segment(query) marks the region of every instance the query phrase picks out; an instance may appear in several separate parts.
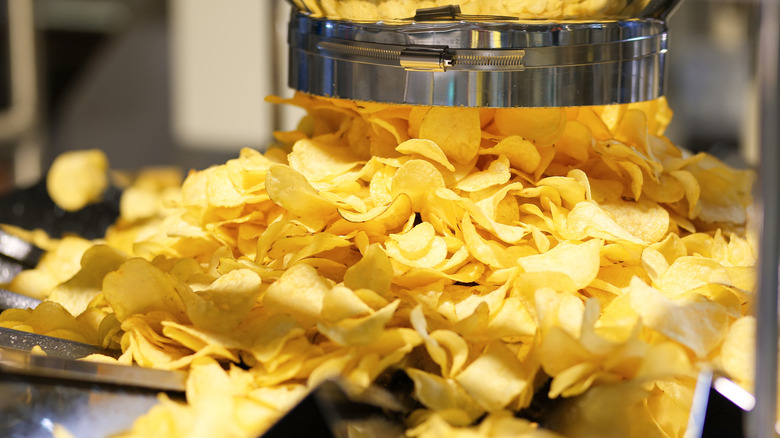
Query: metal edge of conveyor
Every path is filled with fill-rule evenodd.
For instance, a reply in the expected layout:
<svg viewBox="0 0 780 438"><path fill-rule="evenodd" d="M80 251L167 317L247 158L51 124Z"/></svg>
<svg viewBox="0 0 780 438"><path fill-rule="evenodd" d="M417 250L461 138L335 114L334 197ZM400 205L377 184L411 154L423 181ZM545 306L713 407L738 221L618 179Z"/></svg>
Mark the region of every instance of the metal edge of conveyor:
<svg viewBox="0 0 780 438"><path fill-rule="evenodd" d="M778 268L780 264L780 194L780 138L778 134L778 123L780 119L780 111L778 99L778 60L780 56L780 2L776 0L761 0L760 5L760 15L757 81L759 101L759 118L760 165L759 172L760 228L758 290L754 311L757 320L756 339L755 388L756 404L754 409L750 411L748 419L748 437L773 437L776 433L778 326Z"/></svg>

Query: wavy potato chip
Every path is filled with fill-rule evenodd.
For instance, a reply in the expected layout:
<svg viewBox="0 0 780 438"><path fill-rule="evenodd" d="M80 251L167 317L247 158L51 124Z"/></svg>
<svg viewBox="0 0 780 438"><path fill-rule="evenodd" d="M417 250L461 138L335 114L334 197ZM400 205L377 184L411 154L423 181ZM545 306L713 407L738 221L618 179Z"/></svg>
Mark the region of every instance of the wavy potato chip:
<svg viewBox="0 0 780 438"><path fill-rule="evenodd" d="M335 212L337 206L320 196L302 174L285 165L276 164L271 166L266 175L266 189L270 198L284 208L302 217L323 217Z"/></svg>
<svg viewBox="0 0 780 438"><path fill-rule="evenodd" d="M47 190L53 201L64 210L73 211L80 209L89 204L100 200L103 192L108 188L108 159L102 151L95 149L66 152L60 155L54 160L47 175L46 182Z"/></svg>
<svg viewBox="0 0 780 438"><path fill-rule="evenodd" d="M501 108L496 110L494 118L496 127L503 136L511 136L515 135L534 143L538 146L551 145L563 134L567 120L566 111L562 108Z"/></svg>
<svg viewBox="0 0 780 438"><path fill-rule="evenodd" d="M518 135L511 135L499 141L494 147L480 149L480 154L502 155L507 157L513 168L521 170L527 173L532 174L539 166L541 162L541 156L536 146L530 141Z"/></svg>
<svg viewBox="0 0 780 438"><path fill-rule="evenodd" d="M600 261L599 253L604 241L596 240L591 240L581 244L571 244L565 241L544 254L528 256L519 259L516 263L527 272L547 272L561 274L571 279L575 288L585 288L597 275Z"/></svg>
<svg viewBox="0 0 780 438"><path fill-rule="evenodd" d="M631 282L629 294L632 308L640 317L645 325L691 349L699 358L704 357L718 345L722 342L726 335L730 322L727 310L720 304L698 294L692 294L684 295L674 300L667 298L660 292L647 285L635 277ZM707 324L699 323L706 320Z"/></svg>
<svg viewBox="0 0 780 438"><path fill-rule="evenodd" d="M420 138L430 140L436 143L447 157L456 163L467 163L477 156L481 140L481 126L479 112L474 108L463 108L433 107L425 114L420 125L419 132Z"/></svg>
<svg viewBox="0 0 780 438"><path fill-rule="evenodd" d="M104 277L109 273L119 268L126 258L124 254L106 245L97 245L88 249L81 258L81 270L67 281L62 283L49 293L49 300L57 302L67 309L72 315L79 315L87 309L89 303L102 289Z"/></svg>
<svg viewBox="0 0 780 438"><path fill-rule="evenodd" d="M420 160L410 160L402 165L396 172L392 179L391 192L391 197L396 198L400 195L407 195L412 204L413 211L419 211L421 208L425 199L432 190L445 187L444 179L441 174L433 165L426 161Z"/></svg>
<svg viewBox="0 0 780 438"><path fill-rule="evenodd" d="M249 313L255 303L260 292L261 278L253 271L249 269L237 269L219 277L206 287L195 291L184 288L179 291L188 316L195 326L212 331L222 332L234 329L240 324Z"/></svg>
<svg viewBox="0 0 780 438"><path fill-rule="evenodd" d="M398 145L395 150L404 154L416 154L429 159L443 166L448 170L454 172L456 168L452 165L442 149L432 140L420 139L415 138L403 142Z"/></svg>
<svg viewBox="0 0 780 438"><path fill-rule="evenodd" d="M488 345L485 351L473 362L454 378L474 400L487 411L492 412L502 409L523 391L530 389L535 370L526 370L516 355L501 342L495 342ZM487 375L492 377L487 380L483 377Z"/></svg>

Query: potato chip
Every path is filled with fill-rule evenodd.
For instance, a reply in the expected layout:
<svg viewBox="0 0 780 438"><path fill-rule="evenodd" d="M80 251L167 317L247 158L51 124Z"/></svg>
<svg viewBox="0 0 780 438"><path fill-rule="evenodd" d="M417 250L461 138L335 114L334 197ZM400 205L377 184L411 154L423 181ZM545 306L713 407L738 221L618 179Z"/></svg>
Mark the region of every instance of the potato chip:
<svg viewBox="0 0 780 438"><path fill-rule="evenodd" d="M465 426L471 423L484 412L482 407L477 404L463 389L456 381L442 377L409 367L406 371L414 383L416 397L423 405L442 413L450 424Z"/></svg>
<svg viewBox="0 0 780 438"><path fill-rule="evenodd" d="M752 316L744 316L734 322L731 326L721 347L721 353L719 361L719 365L728 376L747 389L753 391L755 381L754 374L755 358L756 354L754 346L756 333L756 319Z"/></svg>
<svg viewBox="0 0 780 438"><path fill-rule="evenodd" d="M247 192L251 192L265 186L265 174L274 161L252 149L244 148L237 159L228 160L225 164L227 168L227 173L231 181L236 188Z"/></svg>
<svg viewBox="0 0 780 438"><path fill-rule="evenodd" d="M250 312L260 292L261 279L256 273L248 269L237 269L219 277L215 281L204 288L196 291L180 288L179 293L184 304L187 315L196 327L212 331L224 332L236 328Z"/></svg>
<svg viewBox="0 0 780 438"><path fill-rule="evenodd" d="M731 280L727 270L717 262L703 257L687 256L678 258L659 276L658 283L659 287L668 298L675 298L680 296L687 292L708 284L712 284L731 285Z"/></svg>
<svg viewBox="0 0 780 438"><path fill-rule="evenodd" d="M305 264L297 264L288 268L281 277L266 290L263 299L263 304L273 312L280 312L292 315L305 327L312 325L318 318L322 310L324 296L330 288L324 279L319 276L314 268Z"/></svg>
<svg viewBox="0 0 780 438"><path fill-rule="evenodd" d="M420 139L411 139L399 144L395 151L405 154L416 154L429 159L443 166L448 170L455 171L455 167L450 163L447 157L440 147L434 142L430 140Z"/></svg>
<svg viewBox="0 0 780 438"><path fill-rule="evenodd" d="M393 276L393 269L389 259L386 254L378 245L375 244L368 247L363 258L345 271L344 284L353 289L369 289L381 294L387 293L390 289Z"/></svg>
<svg viewBox="0 0 780 438"><path fill-rule="evenodd" d="M590 241L577 245L564 242L544 254L537 255L520 258L516 263L527 272L548 272L562 274L571 279L576 288L584 288L596 277L599 267L599 252L604 242L600 240L590 240Z"/></svg>
<svg viewBox="0 0 780 438"><path fill-rule="evenodd" d="M682 296L674 300L668 299L660 292L645 284L641 280L634 278L631 283L629 294L632 308L639 314L644 324L671 339L691 349L696 356L701 358L707 356L726 336L730 321L726 309L721 305L697 294ZM706 324L699 324L704 320L709 322Z"/></svg>
<svg viewBox="0 0 780 438"><path fill-rule="evenodd" d="M448 158L456 163L469 163L478 153L481 136L481 126L478 109L472 108L433 107L425 114L419 129L420 138L430 140L436 143Z"/></svg>
<svg viewBox="0 0 780 438"><path fill-rule="evenodd" d="M502 343L498 342L490 343L482 354L458 375L454 378L474 400L487 411L492 412L503 408L523 391L532 390L533 371L525 370L515 354ZM489 380L484 379L486 375L492 376Z"/></svg>
<svg viewBox="0 0 780 438"><path fill-rule="evenodd" d="M554 144L556 151L566 155L576 161L583 162L587 160L592 149L594 140L592 132L587 125L575 120L569 120L566 124L560 138L558 138Z"/></svg>
<svg viewBox="0 0 780 438"><path fill-rule="evenodd" d="M318 331L333 341L341 345L349 346L354 345L368 345L377 340L381 335L385 328L385 326L393 316L400 302L396 300L378 311L366 316L354 318L346 318L334 323L328 323L324 322L318 323Z"/></svg>
<svg viewBox="0 0 780 438"><path fill-rule="evenodd" d="M620 226L632 235L644 242L656 243L666 236L669 226L670 217L667 211L659 205L642 200L641 201L633 202L618 200L611 201L600 203L600 207Z"/></svg>
<svg viewBox="0 0 780 438"><path fill-rule="evenodd" d="M501 108L496 110L495 121L496 126L501 133L506 136L516 135L534 143L538 146L552 145L562 134L566 124L566 111L561 108Z"/></svg>
<svg viewBox="0 0 780 438"><path fill-rule="evenodd" d="M541 162L541 156L536 146L531 142L518 135L510 135L500 141L493 147L480 149L480 154L502 155L507 157L513 168L521 170L532 175L539 166Z"/></svg>
<svg viewBox="0 0 780 438"><path fill-rule="evenodd" d="M101 150L88 150L72 151L59 155L52 164L47 176L46 183L47 190L51 198L57 205L65 210L72 211L78 210L89 204L100 200L103 192L107 189L109 184L107 172L109 164L106 156Z"/></svg>
<svg viewBox="0 0 780 438"><path fill-rule="evenodd" d="M72 315L78 315L85 311L90 301L101 291L104 277L109 273L119 268L126 258L125 255L105 245L96 245L86 251L81 260L81 270L68 280L51 291L49 299L63 305Z"/></svg>
<svg viewBox="0 0 780 438"><path fill-rule="evenodd" d="M490 163L486 170L470 174L458 182L455 188L468 192L474 192L487 189L488 188L504 184L509 181L511 177L509 164L509 160L504 155L500 155L497 159Z"/></svg>
<svg viewBox="0 0 780 438"><path fill-rule="evenodd" d="M266 176L266 189L272 200L287 210L299 216L306 217L323 217L335 212L336 206L331 202L321 197L304 176L287 166L277 164L270 167Z"/></svg>
<svg viewBox="0 0 780 438"><path fill-rule="evenodd" d="M341 148L329 146L325 144L314 142L308 139L304 139L295 143L288 157L290 167L299 172L310 182L322 181L327 180L340 175L350 170L360 164L352 154L348 154Z"/></svg>
<svg viewBox="0 0 780 438"><path fill-rule="evenodd" d="M173 277L157 268L147 261L139 258L132 258L121 264L117 270L108 273L103 280L103 292L107 300L113 308L117 318L121 322L133 315L142 314L154 311L166 311L184 321L187 320L184 305L178 291L181 286Z"/></svg>
<svg viewBox="0 0 780 438"><path fill-rule="evenodd" d="M561 224L557 226L564 236L571 238L583 238L587 236L598 239L602 239L614 241L624 241L641 245L646 243L642 239L634 235L629 231L624 228L598 204L591 202L579 202L571 211L565 219L565 224ZM665 225L663 221L661 226Z"/></svg>
<svg viewBox="0 0 780 438"><path fill-rule="evenodd" d="M10 328L18 330L67 339L72 341L91 344L96 344L97 338L94 328L73 316L60 304L50 301L44 301L34 309L10 309L0 315L0 327Z"/></svg>
<svg viewBox="0 0 780 438"><path fill-rule="evenodd" d="M396 172L392 180L391 193L392 197L395 198L402 194L407 195L412 204L413 211L420 211L426 196L433 190L445 187L445 183L441 174L433 165L426 161L422 160L410 160L402 165Z"/></svg>

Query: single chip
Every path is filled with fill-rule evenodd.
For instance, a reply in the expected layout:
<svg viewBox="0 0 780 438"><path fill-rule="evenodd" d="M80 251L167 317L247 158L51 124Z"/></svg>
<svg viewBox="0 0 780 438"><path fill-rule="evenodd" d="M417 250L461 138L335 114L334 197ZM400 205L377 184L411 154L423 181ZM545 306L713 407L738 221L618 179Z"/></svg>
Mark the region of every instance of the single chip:
<svg viewBox="0 0 780 438"><path fill-rule="evenodd" d="M646 326L687 347L698 357L704 357L721 343L727 334L730 318L727 311L721 304L712 301L698 294L688 294L673 300L668 299L660 292L636 278L631 281L629 294L632 308L639 315ZM707 324L701 324L700 321L707 321Z"/></svg>
<svg viewBox="0 0 780 438"><path fill-rule="evenodd" d="M343 148L330 146L322 143L312 141L308 139L302 139L295 143L291 152L288 156L289 165L293 169L301 173L310 182L330 180L343 174L361 163L351 154L347 153Z"/></svg>
<svg viewBox="0 0 780 438"><path fill-rule="evenodd" d="M261 279L254 271L247 269L237 269L219 277L206 287L195 291L185 288L180 288L179 293L184 304L187 315L196 327L212 331L223 332L234 329L246 318L255 303L260 292Z"/></svg>
<svg viewBox="0 0 780 438"><path fill-rule="evenodd" d="M754 376L755 359L756 353L755 348L756 326L756 319L752 316L745 316L733 322L721 347L720 364L729 377L736 380L739 384L749 390L753 388L755 380Z"/></svg>
<svg viewBox="0 0 780 438"><path fill-rule="evenodd" d="M727 269L715 261L707 258L694 256L677 258L659 277L657 283L659 287L667 297L672 298L678 297L691 290L710 284L731 285L732 283Z"/></svg>
<svg viewBox="0 0 780 438"><path fill-rule="evenodd" d="M99 201L109 184L107 172L109 164L107 158L103 152L97 149L66 152L56 158L48 172L46 182L47 191L52 199L57 205L65 210L72 211L78 210L91 203Z"/></svg>
<svg viewBox="0 0 780 438"><path fill-rule="evenodd" d="M324 217L336 211L336 205L320 196L304 176L287 166L278 164L270 167L266 176L266 189L272 200L292 213L302 217Z"/></svg>
<svg viewBox="0 0 780 438"><path fill-rule="evenodd" d="M426 197L435 189L446 187L441 173L430 163L423 160L410 160L402 165L394 175L392 180L391 195L395 198L403 194L407 196L411 202L414 211L420 211Z"/></svg>
<svg viewBox="0 0 780 438"><path fill-rule="evenodd" d="M86 310L89 303L101 290L104 278L108 273L118 269L126 259L126 255L106 245L96 245L86 251L81 260L81 270L70 279L56 287L50 294L49 299L63 305L72 315L79 315Z"/></svg>
<svg viewBox="0 0 780 438"><path fill-rule="evenodd" d="M565 110L561 108L501 108L496 110L495 121L496 126L501 133L506 136L516 135L532 142L539 146L552 145L563 133L567 119Z"/></svg>
<svg viewBox="0 0 780 438"><path fill-rule="evenodd" d="M336 323L342 320L370 315L373 313L372 308L364 302L361 299L354 291L347 287L340 286L336 286L325 293L323 300L322 319L328 323Z"/></svg>
<svg viewBox="0 0 780 438"><path fill-rule="evenodd" d="M368 247L363 258L352 266L348 268L344 276L344 284L353 289L369 289L383 295L389 291L393 276L393 269L390 261L386 254L379 245L373 244Z"/></svg>
<svg viewBox="0 0 780 438"><path fill-rule="evenodd" d="M421 256L428 251L436 235L436 231L430 223L424 222L415 226L410 230L403 234L390 235L389 238L397 242L398 247L404 256L415 258Z"/></svg>
<svg viewBox="0 0 780 438"><path fill-rule="evenodd" d="M463 108L433 107L425 115L419 129L419 138L431 140L436 143L448 158L456 163L467 163L477 156L481 140L481 128L479 112L476 108Z"/></svg>
<svg viewBox="0 0 780 438"><path fill-rule="evenodd" d="M411 139L399 144L395 151L405 154L416 154L429 159L443 166L448 170L455 171L455 167L450 163L447 157L440 147L434 142L430 140L420 139Z"/></svg>
<svg viewBox="0 0 780 438"><path fill-rule="evenodd" d="M442 413L450 424L465 426L469 425L484 412L483 408L472 399L457 382L451 379L445 379L435 374L428 373L414 368L407 368L406 372L414 383L414 395L426 407Z"/></svg>
<svg viewBox="0 0 780 438"><path fill-rule="evenodd" d="M133 258L126 261L116 270L108 273L103 280L103 292L107 301L111 304L117 318L121 322L133 315L142 315L154 311L163 311L179 317L183 321L187 320L184 304L177 290L181 287L176 279L159 269L149 262L140 258ZM142 290L146 293L138 293Z"/></svg>
<svg viewBox="0 0 780 438"><path fill-rule="evenodd" d="M507 157L512 166L532 175L541 163L541 156L536 146L531 142L517 135L510 135L500 141L493 147L480 150L480 154L502 155Z"/></svg>
<svg viewBox="0 0 780 438"><path fill-rule="evenodd" d="M382 334L388 322L394 315L400 301L396 300L378 311L366 316L351 318L346 318L334 323L320 322L317 327L319 332L340 345L349 346L367 345L377 341Z"/></svg>
<svg viewBox="0 0 780 438"><path fill-rule="evenodd" d="M528 390L532 390L532 376L524 368L518 357L502 343L498 342L490 343L484 352L462 372L458 375L455 379L471 397L487 411L493 412L503 408L522 392ZM490 379L485 379L485 376L490 376Z"/></svg>
<svg viewBox="0 0 780 438"><path fill-rule="evenodd" d="M508 182L511 177L509 162L506 156L500 155L496 160L492 161L484 171L472 173L458 182L455 188L468 192L474 192L484 190L491 187L499 186Z"/></svg>
<svg viewBox="0 0 780 438"><path fill-rule="evenodd" d="M592 150L594 142L593 136L590 128L581 122L574 120L570 121L566 125L561 135L554 144L556 150L579 162L583 162L587 160Z"/></svg>
<svg viewBox="0 0 780 438"><path fill-rule="evenodd" d="M562 274L570 278L576 288L584 288L596 277L599 267L599 254L604 242L600 240L594 239L581 244L573 244L566 242L561 243L549 251L543 254L520 258L517 262L526 272L546 272Z"/></svg>
<svg viewBox="0 0 780 438"><path fill-rule="evenodd" d="M318 275L314 268L306 264L299 263L288 268L278 280L268 287L263 298L263 303L270 311L289 314L296 318L305 328L316 322L322 310L324 296L330 288L326 281Z"/></svg>
<svg viewBox="0 0 780 438"><path fill-rule="evenodd" d="M653 243L661 241L665 237L670 225L670 217L668 211L656 203L643 200L635 201L612 200L598 204L617 224L627 231L633 236L645 242Z"/></svg>

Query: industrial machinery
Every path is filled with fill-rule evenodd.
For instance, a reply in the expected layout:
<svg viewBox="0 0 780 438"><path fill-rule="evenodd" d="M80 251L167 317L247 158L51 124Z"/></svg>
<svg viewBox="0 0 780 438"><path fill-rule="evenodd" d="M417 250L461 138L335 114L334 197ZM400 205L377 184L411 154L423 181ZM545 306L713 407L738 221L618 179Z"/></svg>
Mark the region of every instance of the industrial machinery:
<svg viewBox="0 0 780 438"><path fill-rule="evenodd" d="M395 104L501 108L520 107L565 107L633 103L652 100L664 95L667 82L668 19L677 5L677 0L630 1L618 11L592 20L524 20L509 16L463 14L457 6L417 10L414 16L379 22L329 19L294 7L289 24L289 84L293 89L320 96ZM763 63L760 73L762 170L761 174L762 238L760 265L760 291L755 305L758 322L756 392L753 405L740 403L734 395L750 398L723 378L707 371L700 376L686 437L706 438L725 431L713 425L713 419L741 427L742 416L749 410L746 437L766 437L775 434L777 347L777 275L780 235L780 204L774 188L780 187L778 133L778 103L777 74L780 34L780 8L776 1L766 0L762 16L760 53ZM350 399L349 391L330 383L306 398L267 436L289 436L306 423L333 427L333 421L351 421L365 413L375 414L395 409L383 392L360 400ZM74 380L132 386L127 380L110 380L121 368L96 371L85 366L85 374L57 374L57 368L68 368L68 363L16 354L2 354L0 364L13 373L60 377ZM142 377L153 383L157 378L167 384L151 384L151 389L165 389L177 395L181 392L181 376L160 375ZM138 411L146 409L151 402L147 387L130 391L138 399ZM81 385L76 392L60 395L69 400L84 400L90 393ZM40 391L41 399L61 389L47 380L48 387ZM94 421L97 414L65 412L60 415L83 415L84 421ZM2 347L23 348L20 341ZM8 303L17 297L0 295ZM21 370L11 362L25 363ZM51 349L72 348L58 344ZM312 416L329 417L311 421ZM26 387L17 386L21 395Z"/></svg>

